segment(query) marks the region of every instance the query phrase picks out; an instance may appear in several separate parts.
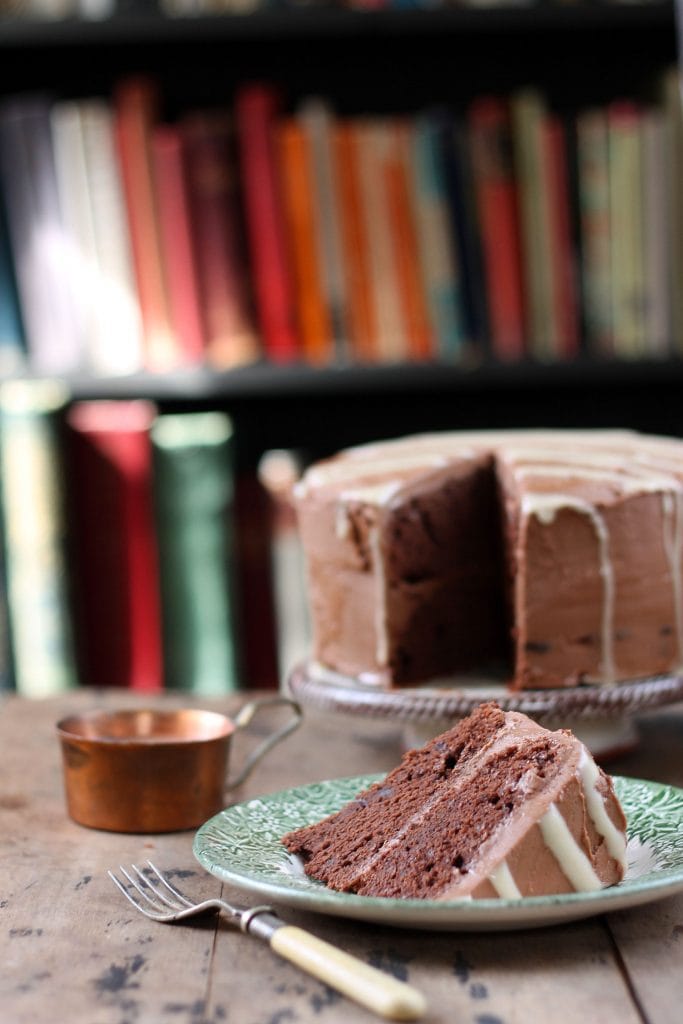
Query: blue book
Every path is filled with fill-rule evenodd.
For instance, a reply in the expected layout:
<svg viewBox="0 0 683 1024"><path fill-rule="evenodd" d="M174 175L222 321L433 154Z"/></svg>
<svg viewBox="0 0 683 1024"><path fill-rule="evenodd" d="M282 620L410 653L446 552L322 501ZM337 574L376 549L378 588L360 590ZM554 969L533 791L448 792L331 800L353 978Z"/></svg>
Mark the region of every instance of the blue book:
<svg viewBox="0 0 683 1024"><path fill-rule="evenodd" d="M25 365L25 342L14 269L7 228L5 212L0 198L0 375L8 375L23 369Z"/></svg>
<svg viewBox="0 0 683 1024"><path fill-rule="evenodd" d="M443 359L460 356L466 339L463 303L463 286L461 261L456 238L453 233L450 218L450 200L445 162L442 153L441 127L435 119L427 113L415 117L412 138L413 177L415 182L416 220L420 258L428 303L437 340L438 353Z"/></svg>

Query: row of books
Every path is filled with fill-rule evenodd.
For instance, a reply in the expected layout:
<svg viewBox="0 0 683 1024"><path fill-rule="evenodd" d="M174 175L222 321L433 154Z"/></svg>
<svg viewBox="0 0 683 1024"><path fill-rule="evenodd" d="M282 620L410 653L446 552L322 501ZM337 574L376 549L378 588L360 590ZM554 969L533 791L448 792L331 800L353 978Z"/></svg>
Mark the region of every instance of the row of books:
<svg viewBox="0 0 683 1024"><path fill-rule="evenodd" d="M281 519L285 500L275 502L264 484L272 481L274 497L281 475L272 459L267 477L235 472L232 423L224 411L161 412L149 401L69 401L61 382L45 380L5 382L0 389L0 449L2 533L2 628L0 632L0 689L14 689L28 698L52 695L79 685L154 691L168 688L215 696L243 688L277 688L288 666L294 634L277 636L275 584L289 578L290 596L281 627L296 608L292 601L297 539L291 519Z"/></svg>
<svg viewBox="0 0 683 1024"><path fill-rule="evenodd" d="M311 96L291 112L272 84L246 83L228 107L187 112L171 123L162 119L162 97L154 80L139 78L122 80L111 99L53 100L45 96L11 97L0 106L0 191L4 200L5 246L0 245L0 372L14 372L25 358L39 375L153 373L201 364L223 370L265 358L277 362L460 360L473 357L569 359L579 351L627 358L675 353L683 342L679 289L683 257L680 93L677 72L669 71L657 102L620 101L559 116L536 88L522 89L509 96L480 96L462 113L439 108L404 116L338 116L326 100Z"/></svg>

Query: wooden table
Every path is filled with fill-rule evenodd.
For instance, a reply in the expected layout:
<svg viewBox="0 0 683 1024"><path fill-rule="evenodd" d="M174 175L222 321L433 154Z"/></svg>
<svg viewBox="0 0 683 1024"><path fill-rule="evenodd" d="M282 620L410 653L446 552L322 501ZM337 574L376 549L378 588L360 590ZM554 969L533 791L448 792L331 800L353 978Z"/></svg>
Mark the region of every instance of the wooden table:
<svg viewBox="0 0 683 1024"><path fill-rule="evenodd" d="M162 868L174 872L188 891L203 897L220 893L222 883L205 873L192 856L192 832L149 837L101 832L74 825L66 815L55 723L63 714L99 705L132 705L130 694L78 692L55 700L29 702L10 696L0 708L0 1019L7 1024L242 1024L352 1024L379 1019L273 955L267 947L212 918L186 925L167 926L150 922L127 906L106 875L107 868L151 858ZM649 906L560 927L505 933L433 933L392 929L282 909L282 916L410 982L423 991L429 1001L428 1023L525 1024L536 1021L569 1024L662 1024L683 1021L683 897L672 897ZM321 779L391 768L400 758L402 735L398 725L308 712L303 726L259 766L236 799ZM641 718L642 747L609 766L615 772L683 785L683 705ZM218 701L194 701L194 705L236 711L245 696ZM238 738L232 755L239 758L252 741L246 736ZM175 707L193 702L178 697L164 699ZM224 888L227 898L239 899L239 894Z"/></svg>

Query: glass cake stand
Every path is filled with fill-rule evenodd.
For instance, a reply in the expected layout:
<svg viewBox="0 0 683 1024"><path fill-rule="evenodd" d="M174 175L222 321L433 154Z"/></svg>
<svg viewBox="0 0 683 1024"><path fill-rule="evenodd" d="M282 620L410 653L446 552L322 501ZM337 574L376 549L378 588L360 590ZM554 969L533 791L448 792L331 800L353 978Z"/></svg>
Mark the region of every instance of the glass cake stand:
<svg viewBox="0 0 683 1024"><path fill-rule="evenodd" d="M635 748L639 741L634 719L638 713L683 700L683 676L669 675L623 682L608 686L586 685L550 690L510 691L504 683L489 679L466 677L455 677L409 688L391 689L363 683L353 678L337 674L309 660L296 664L287 678L287 689L301 705L335 713L371 717L403 723L405 747L416 747L453 725L458 719L466 716L482 701L494 699L502 709L523 712L549 729L570 728L586 745L594 756L603 761Z"/></svg>

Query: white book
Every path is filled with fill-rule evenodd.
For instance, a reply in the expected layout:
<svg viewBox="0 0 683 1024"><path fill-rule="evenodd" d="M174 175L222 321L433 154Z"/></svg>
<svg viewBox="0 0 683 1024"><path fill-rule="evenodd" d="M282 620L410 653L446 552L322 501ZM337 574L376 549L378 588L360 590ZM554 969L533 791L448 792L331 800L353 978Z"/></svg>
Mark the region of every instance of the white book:
<svg viewBox="0 0 683 1024"><path fill-rule="evenodd" d="M643 196L644 268L646 292L645 325L646 354L656 356L668 355L672 332L670 312L671 308L671 282L670 253L667 241L667 226L670 213L666 185L665 119L662 109L653 108L644 112L643 133Z"/></svg>

